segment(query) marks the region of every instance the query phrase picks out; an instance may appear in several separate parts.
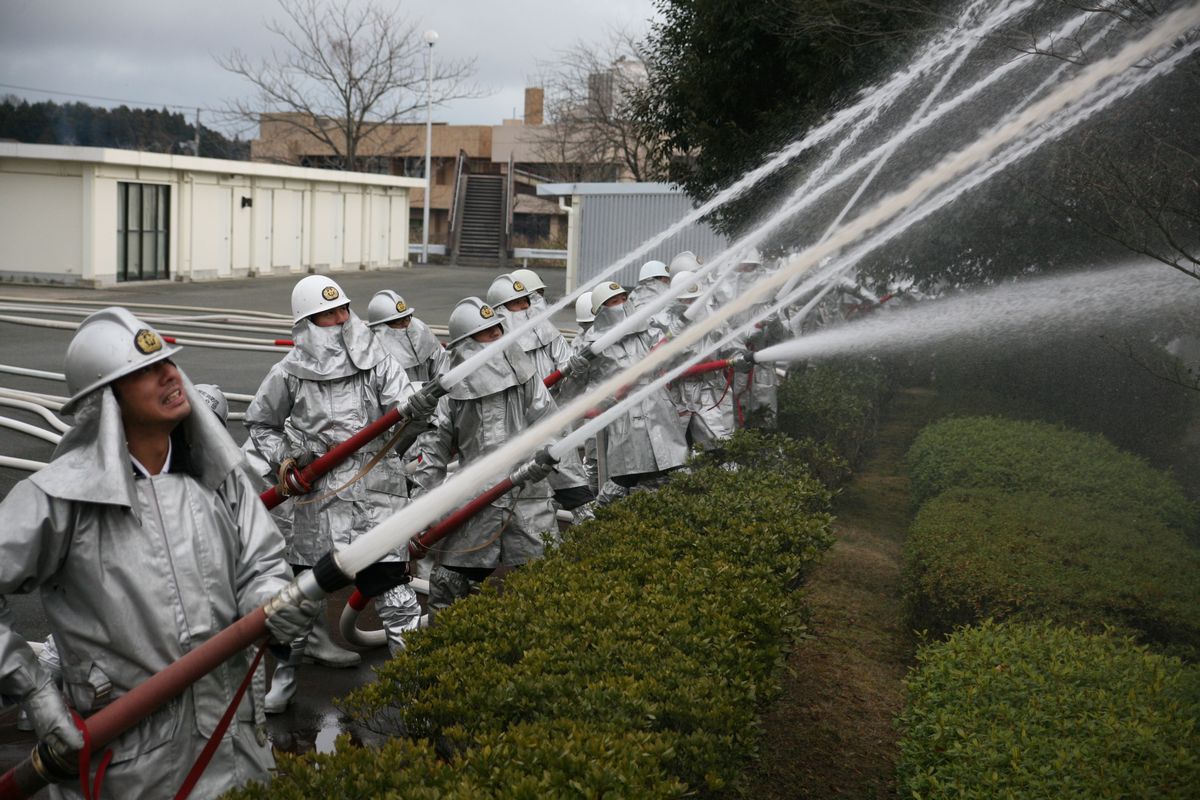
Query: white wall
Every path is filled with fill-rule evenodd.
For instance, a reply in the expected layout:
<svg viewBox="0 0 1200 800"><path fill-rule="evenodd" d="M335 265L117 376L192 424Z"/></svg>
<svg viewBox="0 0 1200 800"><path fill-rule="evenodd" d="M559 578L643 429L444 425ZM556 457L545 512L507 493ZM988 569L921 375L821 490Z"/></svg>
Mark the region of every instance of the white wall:
<svg viewBox="0 0 1200 800"><path fill-rule="evenodd" d="M99 149L0 143L0 281L37 282L105 286L117 282L117 188L121 181L170 185L168 264L172 280L202 280L263 274L393 267L408 263L409 191L423 184L415 179Z"/></svg>
<svg viewBox="0 0 1200 800"><path fill-rule="evenodd" d="M43 280L58 282L78 282L84 278L83 250L83 210L82 179L80 175L52 174L45 172L15 172L0 162L0 252L0 274L23 276L32 281L43 275ZM46 209L55 209L53 214L46 213Z"/></svg>

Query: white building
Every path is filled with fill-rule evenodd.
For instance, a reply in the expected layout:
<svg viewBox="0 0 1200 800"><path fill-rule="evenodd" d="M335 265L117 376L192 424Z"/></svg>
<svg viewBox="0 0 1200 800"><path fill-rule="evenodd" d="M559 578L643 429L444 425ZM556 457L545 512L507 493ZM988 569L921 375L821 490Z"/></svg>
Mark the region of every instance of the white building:
<svg viewBox="0 0 1200 800"><path fill-rule="evenodd" d="M330 272L403 266L409 251L409 192L424 185L421 179L108 149L0 142L0 282L106 286L133 280L202 280L274 273Z"/></svg>

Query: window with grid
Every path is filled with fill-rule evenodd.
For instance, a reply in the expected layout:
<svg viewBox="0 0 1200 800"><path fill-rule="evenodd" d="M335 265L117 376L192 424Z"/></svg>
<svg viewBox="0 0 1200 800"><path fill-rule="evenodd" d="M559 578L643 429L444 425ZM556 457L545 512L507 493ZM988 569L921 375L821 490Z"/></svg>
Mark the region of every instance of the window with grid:
<svg viewBox="0 0 1200 800"><path fill-rule="evenodd" d="M118 242L117 281L128 281L164 279L169 276L168 263L170 187L165 185L130 183L118 183Z"/></svg>

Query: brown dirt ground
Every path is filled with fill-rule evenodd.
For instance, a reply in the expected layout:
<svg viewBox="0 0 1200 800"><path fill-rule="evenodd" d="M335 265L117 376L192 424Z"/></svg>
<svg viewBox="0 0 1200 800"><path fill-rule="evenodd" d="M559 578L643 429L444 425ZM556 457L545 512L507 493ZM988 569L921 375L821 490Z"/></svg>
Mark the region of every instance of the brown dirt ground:
<svg viewBox="0 0 1200 800"><path fill-rule="evenodd" d="M902 703L902 680L912 660L916 640L905 621L901 598L902 545L910 521L907 477L903 457L918 431L930 420L932 393L925 390L901 390L886 408L870 454L836 501L836 542L811 576L805 589L811 613L808 636L794 645L780 695L763 716L764 734L759 761L745 774L743 796L762 799L895 798L896 734L891 724Z"/></svg>

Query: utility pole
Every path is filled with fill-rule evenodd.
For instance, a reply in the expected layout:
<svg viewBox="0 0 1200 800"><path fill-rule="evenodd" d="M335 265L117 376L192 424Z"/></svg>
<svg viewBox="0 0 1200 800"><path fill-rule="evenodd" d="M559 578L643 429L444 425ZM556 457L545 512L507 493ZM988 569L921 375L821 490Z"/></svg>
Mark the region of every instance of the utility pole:
<svg viewBox="0 0 1200 800"><path fill-rule="evenodd" d="M425 157L425 188L423 208L422 254L422 263L428 264L428 258L431 194L432 112L433 49L439 37L435 30L426 30L422 36L428 47L427 98L426 152Z"/></svg>
<svg viewBox="0 0 1200 800"><path fill-rule="evenodd" d="M200 108L196 108L196 113L194 131L194 155L199 158L200 154Z"/></svg>

